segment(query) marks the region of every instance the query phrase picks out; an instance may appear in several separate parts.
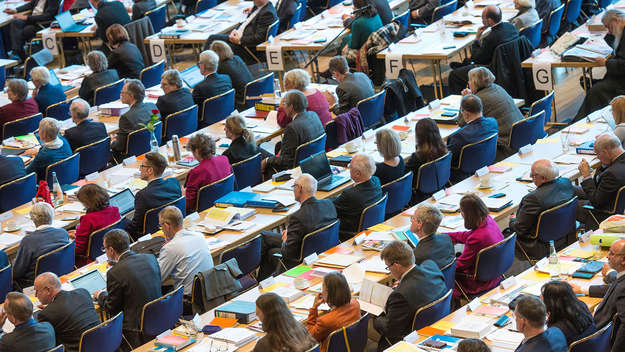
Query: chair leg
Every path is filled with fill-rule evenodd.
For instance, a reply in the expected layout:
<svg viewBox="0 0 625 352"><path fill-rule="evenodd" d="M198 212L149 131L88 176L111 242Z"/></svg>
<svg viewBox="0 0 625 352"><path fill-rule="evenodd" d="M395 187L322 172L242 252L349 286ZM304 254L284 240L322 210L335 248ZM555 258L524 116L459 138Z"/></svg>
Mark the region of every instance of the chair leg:
<svg viewBox="0 0 625 352"><path fill-rule="evenodd" d="M467 301L471 301L470 300L468 296L462 287L457 280L454 280L456 285L460 291L461 293Z"/></svg>

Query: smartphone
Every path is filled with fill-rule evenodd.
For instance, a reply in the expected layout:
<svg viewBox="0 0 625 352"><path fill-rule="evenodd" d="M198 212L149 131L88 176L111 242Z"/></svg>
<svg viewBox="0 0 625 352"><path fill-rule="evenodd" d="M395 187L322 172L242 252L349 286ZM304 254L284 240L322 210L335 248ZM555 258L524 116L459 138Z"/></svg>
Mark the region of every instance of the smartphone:
<svg viewBox="0 0 625 352"><path fill-rule="evenodd" d="M506 325L509 321L510 320L509 316L505 315L503 315L493 324L498 327L502 327Z"/></svg>
<svg viewBox="0 0 625 352"><path fill-rule="evenodd" d="M284 207L282 208L274 208L273 207L272 212L286 212L290 209L288 207Z"/></svg>

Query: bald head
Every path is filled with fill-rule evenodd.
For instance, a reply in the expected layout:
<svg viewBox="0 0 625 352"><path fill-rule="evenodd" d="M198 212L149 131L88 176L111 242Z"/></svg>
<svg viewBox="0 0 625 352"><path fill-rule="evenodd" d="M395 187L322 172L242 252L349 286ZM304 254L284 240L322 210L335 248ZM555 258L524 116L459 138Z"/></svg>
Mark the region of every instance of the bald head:
<svg viewBox="0 0 625 352"><path fill-rule="evenodd" d="M39 301L44 305L50 304L61 290L61 283L57 275L51 272L46 272L37 276L34 283L35 294Z"/></svg>
<svg viewBox="0 0 625 352"><path fill-rule="evenodd" d="M545 159L541 159L533 163L531 170L531 176L535 185L539 187L543 184L551 181L558 177L559 171L556 165L549 160Z"/></svg>
<svg viewBox="0 0 625 352"><path fill-rule="evenodd" d="M618 137L611 133L605 133L598 136L597 137L594 144L594 150L597 155L597 157L603 165L611 165L612 161L617 157L624 152L622 145Z"/></svg>
<svg viewBox="0 0 625 352"><path fill-rule="evenodd" d="M490 5L485 8L482 13L482 20L484 25L488 27L491 27L499 23L502 19L502 15L501 11L498 6L492 5Z"/></svg>
<svg viewBox="0 0 625 352"><path fill-rule="evenodd" d="M45 287L55 288L56 289L60 290L61 288L61 284L60 280L57 275L51 272L47 272L40 274L34 281L38 282Z"/></svg>
<svg viewBox="0 0 625 352"><path fill-rule="evenodd" d="M369 180L375 172L376 168L373 158L366 154L358 153L352 159L349 164L350 174L351 177L354 182L359 183Z"/></svg>
<svg viewBox="0 0 625 352"><path fill-rule="evenodd" d="M609 250L608 257L608 262L610 266L619 273L625 271L625 239L621 239L612 243Z"/></svg>

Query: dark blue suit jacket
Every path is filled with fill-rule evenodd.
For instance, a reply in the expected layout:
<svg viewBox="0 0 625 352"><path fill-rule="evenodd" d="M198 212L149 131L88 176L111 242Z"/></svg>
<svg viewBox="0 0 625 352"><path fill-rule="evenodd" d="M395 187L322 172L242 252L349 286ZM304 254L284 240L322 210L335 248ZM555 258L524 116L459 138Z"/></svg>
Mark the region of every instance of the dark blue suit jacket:
<svg viewBox="0 0 625 352"><path fill-rule="evenodd" d="M40 87L37 94L34 98L38 105L40 112L44 114L47 107L51 105L65 100L66 96L61 86L58 85L47 84L41 87Z"/></svg>
<svg viewBox="0 0 625 352"><path fill-rule="evenodd" d="M195 104L194 103L191 92L186 88L181 88L177 90L161 96L157 99L156 105L160 112L161 118L163 119L171 114L185 109Z"/></svg>
<svg viewBox="0 0 625 352"><path fill-rule="evenodd" d="M0 155L0 186L12 180L22 177L26 175L24 165L22 160L18 157L9 157Z"/></svg>
<svg viewBox="0 0 625 352"><path fill-rule="evenodd" d="M136 239L144 234L142 232L144 217L147 210L161 206L178 198L182 195L179 181L175 178L164 179L160 178L151 181L147 186L136 194L135 199L135 205L134 216L131 222L127 223L126 229L131 236Z"/></svg>
<svg viewBox="0 0 625 352"><path fill-rule="evenodd" d="M44 352L49 350L56 346L55 341L55 335L54 330L51 324L47 322L36 322L32 317L30 320L15 327L14 331L3 335L0 339L0 352L7 352L27 351L38 352Z"/></svg>
<svg viewBox="0 0 625 352"><path fill-rule="evenodd" d="M94 122L90 119L85 119L74 127L67 129L64 136L73 151L74 151L78 148L103 139L107 137L107 133L105 125L101 122Z"/></svg>
<svg viewBox="0 0 625 352"><path fill-rule="evenodd" d="M48 227L32 232L23 238L18 249L13 269L13 279L19 287L24 288L33 285L36 260L38 257L62 246L69 242L68 234L65 229L52 227Z"/></svg>
<svg viewBox="0 0 625 352"><path fill-rule="evenodd" d="M472 121L447 138L447 148L452 154L452 167L456 167L458 163L461 148L466 145L478 141L498 132L498 128L497 121L493 118L485 118L484 116Z"/></svg>
<svg viewBox="0 0 625 352"><path fill-rule="evenodd" d="M199 111L199 116L202 116L202 109L204 100L211 97L224 93L232 88L232 83L230 78L228 75L220 74L216 72L206 76L204 80L195 86L192 93L194 103L198 105Z"/></svg>
<svg viewBox="0 0 625 352"><path fill-rule="evenodd" d="M542 333L531 338L517 347L515 352L567 352L568 350L565 337L559 328L554 327L550 327Z"/></svg>

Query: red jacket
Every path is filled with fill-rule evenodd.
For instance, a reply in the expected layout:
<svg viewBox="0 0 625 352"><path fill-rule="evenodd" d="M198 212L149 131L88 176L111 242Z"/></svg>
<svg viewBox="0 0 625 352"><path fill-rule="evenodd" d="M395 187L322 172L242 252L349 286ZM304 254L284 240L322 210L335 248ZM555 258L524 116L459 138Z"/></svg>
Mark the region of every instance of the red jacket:
<svg viewBox="0 0 625 352"><path fill-rule="evenodd" d="M76 262L78 267L92 261L90 259L85 261L81 256L88 256L87 249L90 234L95 231L105 227L119 220L121 218L117 207L112 206L108 206L100 211L90 212L80 217L80 222L76 228L75 239L75 246Z"/></svg>
<svg viewBox="0 0 625 352"><path fill-rule="evenodd" d="M323 126L324 126L333 119L329 110L329 104L324 95L318 90L313 94L306 96L308 101L308 106L306 110L315 112L318 116ZM277 120L279 126L283 128L293 120L287 116L283 108L279 107L278 111Z"/></svg>
<svg viewBox="0 0 625 352"><path fill-rule="evenodd" d="M0 128L7 122L13 121L21 118L33 115L39 113L38 103L33 98L29 98L23 101L12 102L1 107L0 108Z"/></svg>
<svg viewBox="0 0 625 352"><path fill-rule="evenodd" d="M233 173L232 168L227 157L220 155L211 158L202 160L199 165L189 171L185 185L186 209L191 212L195 211L197 193L201 187L222 179Z"/></svg>

